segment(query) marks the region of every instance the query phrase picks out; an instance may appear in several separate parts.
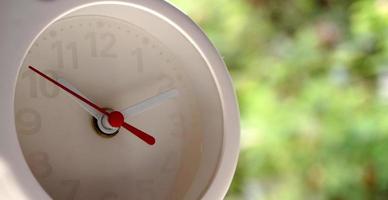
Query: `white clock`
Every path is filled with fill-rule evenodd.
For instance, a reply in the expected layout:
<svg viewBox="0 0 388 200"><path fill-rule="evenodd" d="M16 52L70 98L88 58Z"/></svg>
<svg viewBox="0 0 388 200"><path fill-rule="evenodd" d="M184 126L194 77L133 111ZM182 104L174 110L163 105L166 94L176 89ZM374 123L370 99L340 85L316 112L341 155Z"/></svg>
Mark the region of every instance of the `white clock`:
<svg viewBox="0 0 388 200"><path fill-rule="evenodd" d="M98 1L61 0L53 1L21 0L21 1L0 1L0 128L0 199L61 199L82 200L86 199L107 200L132 199L139 200L173 200L222 199L225 195L233 177L239 150L239 114L231 81L222 59L203 32L184 14L166 2L156 0Z"/></svg>

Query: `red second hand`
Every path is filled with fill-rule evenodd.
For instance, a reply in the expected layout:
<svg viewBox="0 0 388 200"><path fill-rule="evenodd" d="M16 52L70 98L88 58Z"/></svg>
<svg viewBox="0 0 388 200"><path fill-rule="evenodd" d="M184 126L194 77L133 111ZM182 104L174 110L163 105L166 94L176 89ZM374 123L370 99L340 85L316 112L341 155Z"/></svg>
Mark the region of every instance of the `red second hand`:
<svg viewBox="0 0 388 200"><path fill-rule="evenodd" d="M44 78L74 96L95 109L104 114L108 116L108 120L111 124L111 125L115 127L119 127L121 126L123 127L144 141L148 144L152 145L155 144L155 138L148 134L125 122L124 123L124 118L122 114L120 112L116 111L109 113L104 109L98 106L92 102L76 93L55 80L51 78L42 72L35 68L31 66L27 67Z"/></svg>
<svg viewBox="0 0 388 200"><path fill-rule="evenodd" d="M77 98L91 106L100 112L106 115L109 115L109 113L105 110L101 108L92 102L87 99L86 99L68 88L63 85L55 80L51 78L42 72L35 68L31 66L29 66L29 69L33 70L35 72L46 79L59 87L67 92L71 94Z"/></svg>

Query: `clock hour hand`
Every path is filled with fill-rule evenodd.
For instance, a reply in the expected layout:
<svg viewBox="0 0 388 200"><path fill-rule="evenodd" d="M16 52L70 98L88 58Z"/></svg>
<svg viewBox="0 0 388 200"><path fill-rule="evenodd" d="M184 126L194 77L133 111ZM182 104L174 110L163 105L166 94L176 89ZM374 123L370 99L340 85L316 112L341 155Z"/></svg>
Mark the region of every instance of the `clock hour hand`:
<svg viewBox="0 0 388 200"><path fill-rule="evenodd" d="M141 102L127 108L120 112L126 117L133 116L140 113L157 105L167 100L177 96L178 95L178 91L175 89L170 89L170 90L163 92L155 96L149 98Z"/></svg>
<svg viewBox="0 0 388 200"><path fill-rule="evenodd" d="M98 119L103 115L101 113L94 108L79 99L68 93L65 94L67 94L77 102L81 107L95 118ZM88 98L80 92L80 91L68 82L62 78L57 78L56 80L63 85L76 93L86 99Z"/></svg>

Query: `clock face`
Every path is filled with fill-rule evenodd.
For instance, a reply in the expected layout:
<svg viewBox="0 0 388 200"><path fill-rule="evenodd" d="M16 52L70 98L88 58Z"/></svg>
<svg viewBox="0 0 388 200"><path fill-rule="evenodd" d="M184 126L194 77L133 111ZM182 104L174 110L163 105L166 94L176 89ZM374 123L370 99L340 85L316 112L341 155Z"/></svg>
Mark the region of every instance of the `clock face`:
<svg viewBox="0 0 388 200"><path fill-rule="evenodd" d="M217 167L217 156L206 158L208 148L206 141L210 134L218 135L222 114L218 106L207 111L220 118L211 122L202 119L207 114L198 99L216 99L217 93L214 86L198 90L198 78L187 71L181 58L173 53L156 35L124 20L106 16L82 15L61 18L46 28L33 42L23 62L18 75L14 99L15 123L20 144L26 161L37 181L53 199L177 199L198 199L206 189ZM33 67L40 72L104 109L108 113L118 111L127 123L155 139L155 144L149 144L121 124L115 126L110 117L100 112L33 70L29 66ZM218 153L222 147L215 143L211 151ZM203 62L198 60L198 68L204 68ZM204 130L218 130L212 133Z"/></svg>

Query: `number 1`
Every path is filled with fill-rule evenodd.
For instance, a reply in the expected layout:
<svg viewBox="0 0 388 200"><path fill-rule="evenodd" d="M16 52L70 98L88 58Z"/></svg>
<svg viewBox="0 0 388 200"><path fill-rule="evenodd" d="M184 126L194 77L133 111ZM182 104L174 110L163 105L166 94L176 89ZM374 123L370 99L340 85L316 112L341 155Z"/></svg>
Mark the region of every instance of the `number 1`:
<svg viewBox="0 0 388 200"><path fill-rule="evenodd" d="M143 72L143 52L141 48L136 48L133 52L132 50L132 55L136 56L137 67L137 71L139 72Z"/></svg>

